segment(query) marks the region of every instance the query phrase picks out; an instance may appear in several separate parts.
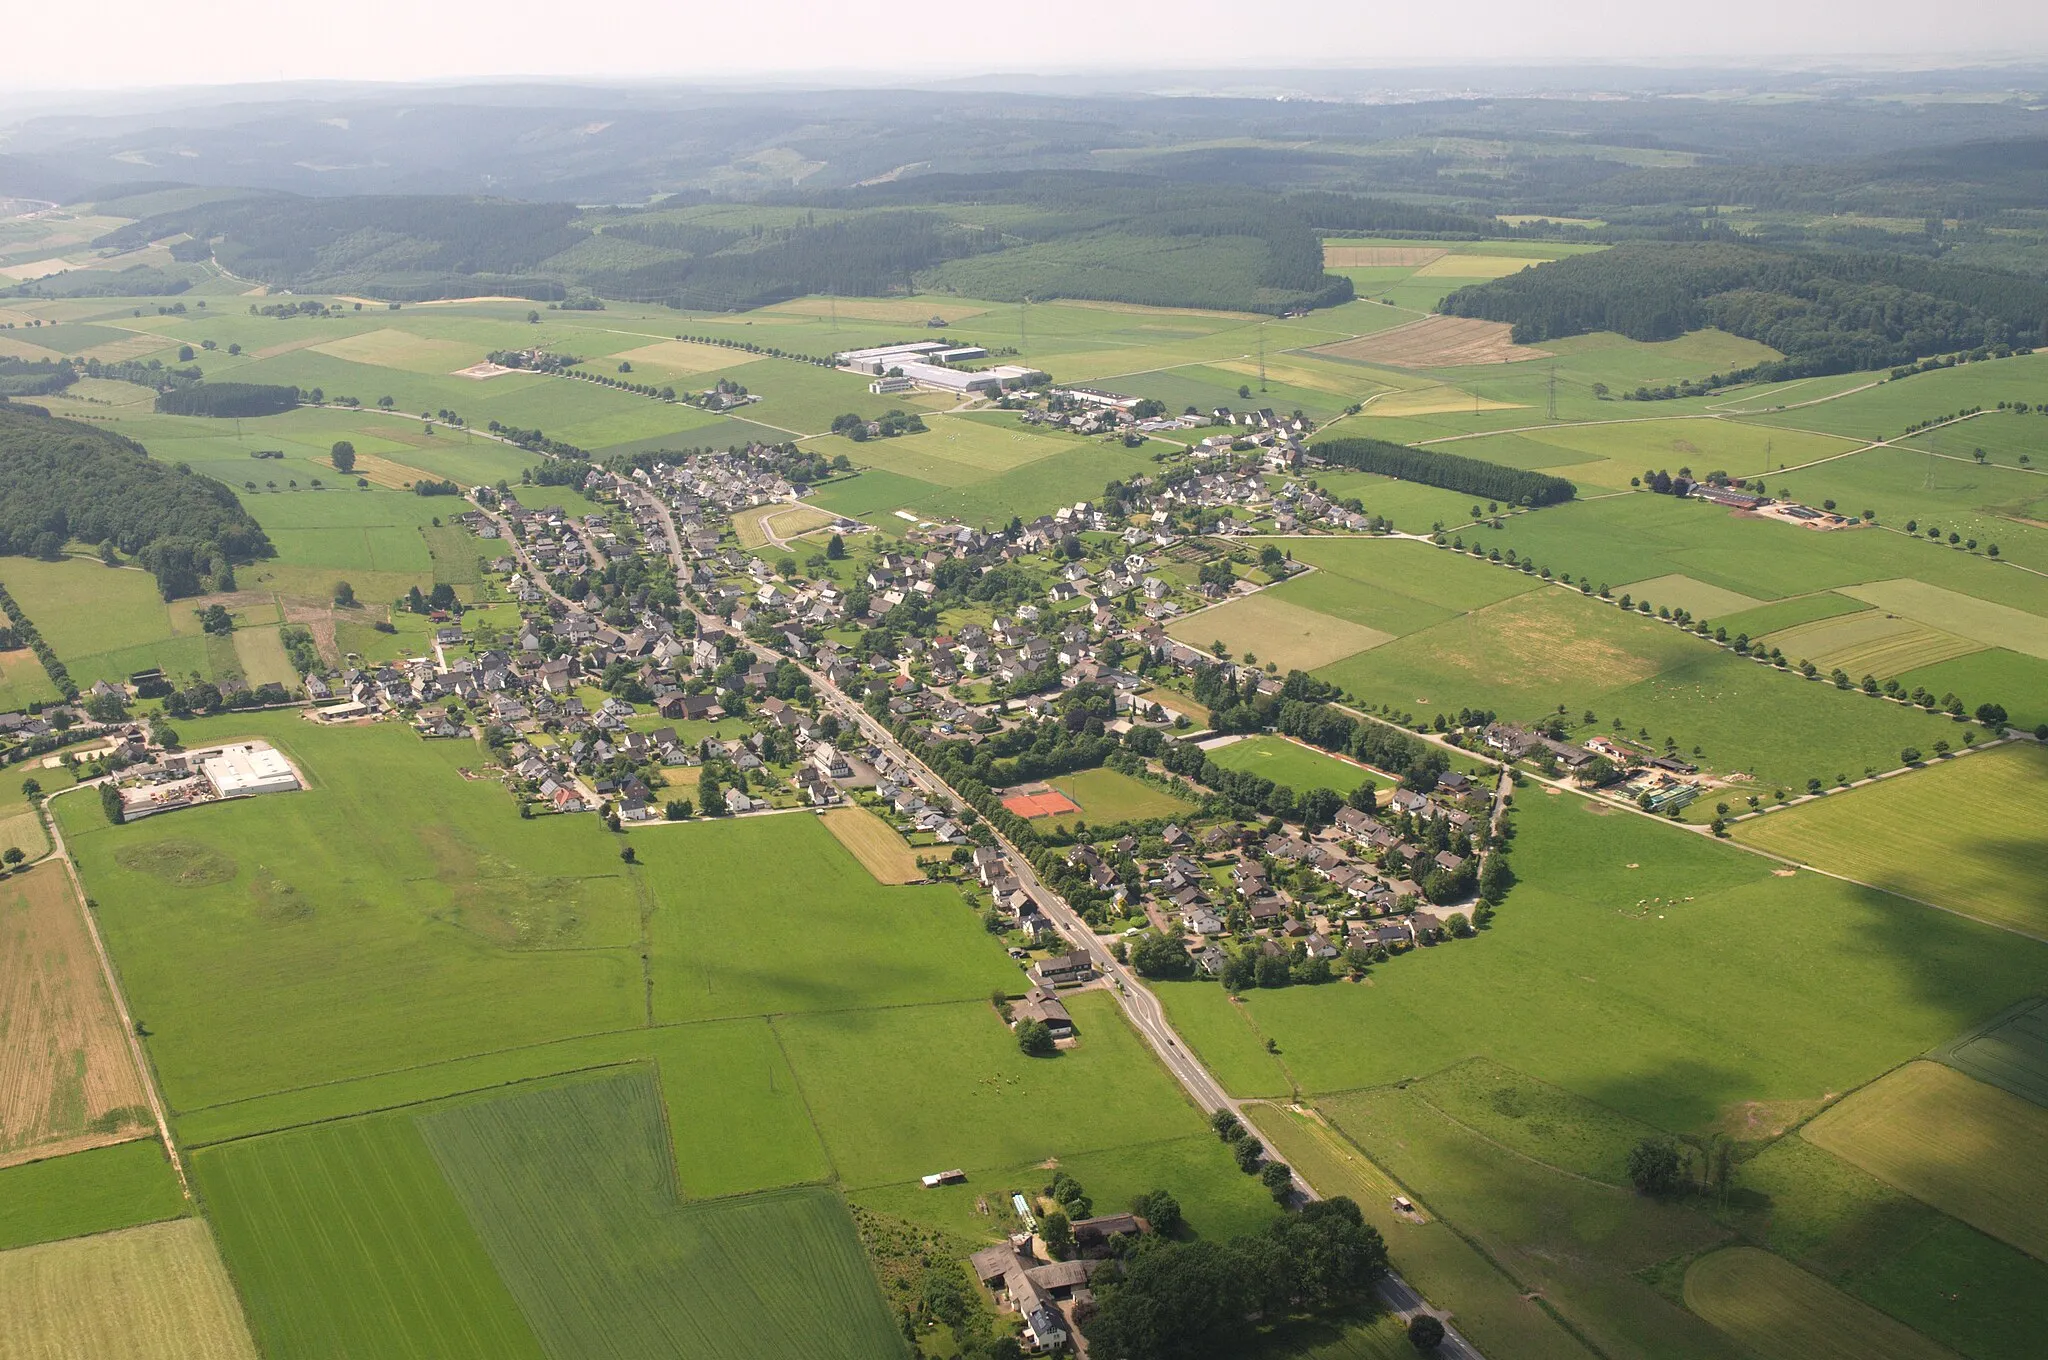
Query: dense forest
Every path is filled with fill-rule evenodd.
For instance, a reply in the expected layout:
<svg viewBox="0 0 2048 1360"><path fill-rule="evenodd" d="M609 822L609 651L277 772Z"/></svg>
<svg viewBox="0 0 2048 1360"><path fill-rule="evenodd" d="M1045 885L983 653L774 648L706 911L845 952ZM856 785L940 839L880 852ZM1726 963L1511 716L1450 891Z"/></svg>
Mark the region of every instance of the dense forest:
<svg viewBox="0 0 2048 1360"><path fill-rule="evenodd" d="M1893 366L1932 354L1999 346L2032 347L2048 336L2048 284L1998 272L1891 254L1781 251L1723 242L1630 244L1562 260L1450 294L1440 306L1448 314L1510 322L1516 342L1529 343L1607 329L1644 341L1666 340L1700 327L1715 326L1773 347L1787 357L1752 374L1770 380Z"/></svg>
<svg viewBox="0 0 2048 1360"><path fill-rule="evenodd" d="M1324 440L1311 444L1309 453L1332 464L1461 492L1506 504L1538 506L1570 501L1577 494L1574 484L1563 478L1452 454L1448 454L1370 438L1356 437Z"/></svg>
<svg viewBox="0 0 2048 1360"><path fill-rule="evenodd" d="M233 587L233 564L270 556L274 551L266 535L225 485L178 465L154 461L133 441L71 421L46 417L13 405L0 405L0 554L58 558L68 542L107 544L153 571L165 599Z"/></svg>
<svg viewBox="0 0 2048 1360"><path fill-rule="evenodd" d="M41 395L59 391L75 382L78 376L70 364L47 359L33 361L0 356L0 397L15 397Z"/></svg>

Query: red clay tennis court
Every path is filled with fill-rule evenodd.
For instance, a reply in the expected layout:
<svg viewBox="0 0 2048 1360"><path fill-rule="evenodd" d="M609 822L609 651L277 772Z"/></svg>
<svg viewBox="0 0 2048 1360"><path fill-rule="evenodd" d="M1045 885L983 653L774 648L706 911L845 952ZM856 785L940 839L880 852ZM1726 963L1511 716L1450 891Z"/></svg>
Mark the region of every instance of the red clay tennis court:
<svg viewBox="0 0 2048 1360"><path fill-rule="evenodd" d="M1066 814L1079 811L1079 806L1058 791L1048 791L1036 793L1017 793L1002 798L1003 806L1014 814L1029 819Z"/></svg>

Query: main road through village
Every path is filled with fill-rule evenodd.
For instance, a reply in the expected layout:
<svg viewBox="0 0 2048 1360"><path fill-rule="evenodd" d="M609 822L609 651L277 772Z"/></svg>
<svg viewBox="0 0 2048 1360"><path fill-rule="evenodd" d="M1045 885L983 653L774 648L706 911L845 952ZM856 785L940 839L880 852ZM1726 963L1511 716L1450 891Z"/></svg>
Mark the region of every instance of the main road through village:
<svg viewBox="0 0 2048 1360"><path fill-rule="evenodd" d="M1120 962L1067 901L1038 880L1029 859L990 825L1014 873L1059 932L1087 953L1117 999L1126 1018L1204 1113L1227 1109L1242 1116L1244 1103L1232 1098L1174 1031L1157 996ZM940 799L957 812L967 805L949 785L904 746L891 731L819 671L797 660L817 695L844 720L854 721L871 743L903 767L916 771L928 796ZM1379 1290L1389 1308L1404 1319L1426 1311L1446 1321L1446 1339L1438 1353L1453 1360L1482 1360L1481 1354L1398 1274L1388 1273ZM690 568L682 552L682 538L669 505L660 496L632 481L621 479L627 494L657 513L665 529L665 548L676 570L678 591L688 600ZM1295 1194L1304 1200L1319 1198L1319 1192L1295 1171ZM795 660L764 644L749 639L750 649L778 661ZM699 626L722 626L719 621L699 614Z"/></svg>

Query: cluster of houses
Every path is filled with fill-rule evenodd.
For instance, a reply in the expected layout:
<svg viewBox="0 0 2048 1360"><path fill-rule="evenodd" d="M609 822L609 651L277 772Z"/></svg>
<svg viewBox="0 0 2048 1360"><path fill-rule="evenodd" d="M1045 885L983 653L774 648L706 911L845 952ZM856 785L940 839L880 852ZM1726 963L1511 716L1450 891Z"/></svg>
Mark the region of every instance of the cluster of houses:
<svg viewBox="0 0 2048 1360"><path fill-rule="evenodd" d="M976 1279L1023 1322L1020 1343L1032 1353L1047 1353L1065 1344L1075 1328L1095 1312L1092 1283L1101 1272L1119 1268L1111 1246L1117 1237L1136 1237L1150 1230L1144 1220L1126 1212L1079 1219L1070 1224L1075 1248L1066 1259L1053 1259L1035 1234L1024 1231L971 1255L969 1263Z"/></svg>

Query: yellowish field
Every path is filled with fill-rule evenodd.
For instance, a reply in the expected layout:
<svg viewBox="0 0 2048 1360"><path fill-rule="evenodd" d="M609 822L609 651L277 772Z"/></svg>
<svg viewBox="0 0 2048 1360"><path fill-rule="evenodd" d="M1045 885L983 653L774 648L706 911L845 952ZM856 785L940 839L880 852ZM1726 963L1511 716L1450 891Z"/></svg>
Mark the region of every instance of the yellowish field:
<svg viewBox="0 0 2048 1360"><path fill-rule="evenodd" d="M2048 845L2039 834L2048 817L2048 751L2031 743L2016 743L1957 757L1853 791L1735 824L1734 837L1742 842L1926 902L2038 934L2048 933Z"/></svg>
<svg viewBox="0 0 2048 1360"><path fill-rule="evenodd" d="M282 643L280 627L264 626L237 630L233 635L234 650L246 682L252 687L274 682L282 685L289 691L296 691L300 678L293 667Z"/></svg>
<svg viewBox="0 0 2048 1360"><path fill-rule="evenodd" d="M423 337L397 328L383 328L311 346L314 352L353 362L424 374L447 374L476 363L484 357L477 347L460 341Z"/></svg>
<svg viewBox="0 0 2048 1360"><path fill-rule="evenodd" d="M1810 660L1823 670L1843 669L1855 680L1868 673L1884 679L1901 672L1981 650L1980 643L1880 609L1875 609L1801 625L1764 636L1762 643L1780 648L1793 661Z"/></svg>
<svg viewBox="0 0 2048 1360"><path fill-rule="evenodd" d="M1760 1360L1955 1360L1954 1353L1891 1318L1769 1252L1749 1247L1734 1247L1711 1253L1692 1263L1682 1283L1685 1304Z"/></svg>
<svg viewBox="0 0 2048 1360"><path fill-rule="evenodd" d="M1549 351L1512 343L1510 326L1505 323L1449 316L1431 316L1369 335L1318 347L1310 352L1337 358L1405 367L1438 367L1502 363L1548 357Z"/></svg>
<svg viewBox="0 0 2048 1360"><path fill-rule="evenodd" d="M0 810L0 852L11 847L22 849L31 858L39 856L47 850L47 840L38 817L31 811Z"/></svg>
<svg viewBox="0 0 2048 1360"><path fill-rule="evenodd" d="M1247 377L1266 377L1275 382L1357 400L1373 392L1387 390L1393 384L1379 381L1357 369L1300 362L1268 361L1263 376L1257 363L1243 360L1227 360L1211 366Z"/></svg>
<svg viewBox="0 0 2048 1360"><path fill-rule="evenodd" d="M644 346L612 356L615 360L630 361L636 369L644 367L661 370L665 374L684 376L730 368L755 361L762 357L745 351L681 340L667 340Z"/></svg>
<svg viewBox="0 0 2048 1360"><path fill-rule="evenodd" d="M1907 578L1840 587L1837 592L1935 628L1964 637L1985 647L2000 647L2048 660L2048 618L1913 579Z"/></svg>
<svg viewBox="0 0 2048 1360"><path fill-rule="evenodd" d="M144 1092L70 883L61 866L50 862L0 882L0 1062L0 1166L132 1139L150 1131Z"/></svg>
<svg viewBox="0 0 2048 1360"><path fill-rule="evenodd" d="M1520 404L1482 398L1458 388L1447 386L1390 392L1367 403L1361 412L1362 416L1381 418L1513 409L1521 409Z"/></svg>
<svg viewBox="0 0 2048 1360"><path fill-rule="evenodd" d="M1471 279L1495 279L1517 273L1538 263L1534 259L1470 254L1450 254L1431 262L1416 271L1416 277Z"/></svg>
<svg viewBox="0 0 2048 1360"><path fill-rule="evenodd" d="M1353 246L1326 244L1324 248L1324 268L1329 269L1405 267L1411 268L1426 266L1450 253L1442 248L1418 247Z"/></svg>
<svg viewBox="0 0 2048 1360"><path fill-rule="evenodd" d="M1239 659L1254 659L1259 665L1271 660L1283 671L1294 669L1312 670L1393 640L1394 635L1299 606L1266 592L1224 603L1168 624L1169 634L1190 645L1205 648L1218 639Z"/></svg>
<svg viewBox="0 0 2048 1360"><path fill-rule="evenodd" d="M1917 1060L1856 1092L1803 1127L1801 1136L1915 1197L2038 1258L2048 1258L2048 1110L1938 1063Z"/></svg>
<svg viewBox="0 0 2048 1360"><path fill-rule="evenodd" d="M831 523L837 518L831 513L810 505L784 503L756 507L733 514L732 520L741 548L756 549L770 544L770 533L784 542Z"/></svg>
<svg viewBox="0 0 2048 1360"><path fill-rule="evenodd" d="M18 335L0 334L0 356L32 360L53 360L62 357L59 352L34 344Z"/></svg>
<svg viewBox="0 0 2048 1360"><path fill-rule="evenodd" d="M1615 589L1617 594L1623 591L1661 606L1686 609L1696 617L1709 620L1757 607L1765 602L1731 590L1701 582L1682 574L1669 574L1632 583Z"/></svg>
<svg viewBox="0 0 2048 1360"><path fill-rule="evenodd" d="M231 1283L205 1221L187 1218L101 1235L22 1248L0 1254L0 1357L48 1360L253 1360L257 1354Z"/></svg>
<svg viewBox="0 0 2048 1360"><path fill-rule="evenodd" d="M827 810L821 818L828 830L870 873L879 883L890 885L918 882L927 876L917 863L918 852L881 818L861 807L845 806Z"/></svg>

